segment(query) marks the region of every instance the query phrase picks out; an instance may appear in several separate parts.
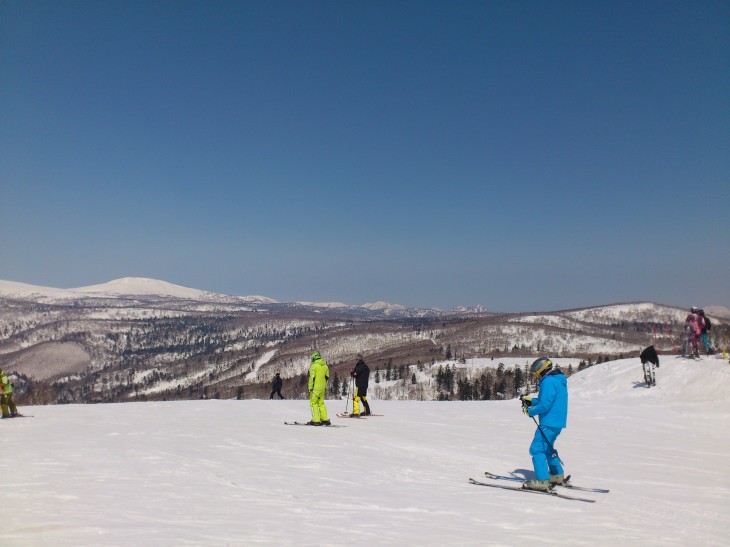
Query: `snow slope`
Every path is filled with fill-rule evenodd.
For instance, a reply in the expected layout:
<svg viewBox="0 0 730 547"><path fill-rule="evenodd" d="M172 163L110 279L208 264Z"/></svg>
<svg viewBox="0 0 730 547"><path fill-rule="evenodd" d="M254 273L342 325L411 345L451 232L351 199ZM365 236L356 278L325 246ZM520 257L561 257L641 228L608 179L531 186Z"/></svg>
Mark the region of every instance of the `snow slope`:
<svg viewBox="0 0 730 547"><path fill-rule="evenodd" d="M386 415L360 420L332 419L346 428L286 427L284 420L307 420L309 409L305 401L233 400L74 406L20 407L33 418L0 421L4 449L0 467L3 514L0 541L3 546L78 545L434 545L727 545L730 532L730 438L726 433L730 424L730 364L717 358L694 362L663 356L655 389L644 388L638 359L599 364L569 378L571 395L569 424L556 444L575 483L612 489L610 494L584 494L598 501L592 504L468 485L467 477L479 478L484 470L530 476L529 447L535 424L521 413L518 401L455 402L371 401L373 409ZM345 408L345 400L327 401L331 415Z"/></svg>
<svg viewBox="0 0 730 547"><path fill-rule="evenodd" d="M24 283L4 280L0 280L0 296L11 297L26 298L30 299L39 297L46 298L57 298L59 299L67 297L67 290L33 285Z"/></svg>

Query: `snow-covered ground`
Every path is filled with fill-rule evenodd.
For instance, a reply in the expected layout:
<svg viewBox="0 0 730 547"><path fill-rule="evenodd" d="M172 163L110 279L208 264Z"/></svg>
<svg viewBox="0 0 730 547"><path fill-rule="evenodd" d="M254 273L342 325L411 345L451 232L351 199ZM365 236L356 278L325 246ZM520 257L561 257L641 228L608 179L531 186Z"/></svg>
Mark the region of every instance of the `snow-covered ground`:
<svg viewBox="0 0 730 547"><path fill-rule="evenodd" d="M727 545L730 540L730 364L717 358L694 362L663 356L655 389L644 388L638 359L599 364L569 379L571 393L569 423L556 444L576 484L611 489L609 494L579 493L598 501L591 504L469 485L468 477L481 478L482 471L531 475L529 448L535 424L521 413L518 401L448 402L371 401L372 410L386 415L362 420L332 419L346 428L286 427L284 420L308 420L309 409L306 401L204 401L72 406L20 407L33 418L0 421L4 452L0 458L1 546L71 545L403 545ZM346 408L343 399L326 403L331 414Z"/></svg>

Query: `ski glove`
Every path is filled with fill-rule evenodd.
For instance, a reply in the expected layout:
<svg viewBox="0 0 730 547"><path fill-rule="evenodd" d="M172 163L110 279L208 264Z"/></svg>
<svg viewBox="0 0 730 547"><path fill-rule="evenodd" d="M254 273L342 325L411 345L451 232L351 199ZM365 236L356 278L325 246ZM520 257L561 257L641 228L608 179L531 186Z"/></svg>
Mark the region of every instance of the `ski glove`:
<svg viewBox="0 0 730 547"><path fill-rule="evenodd" d="M529 414L528 410L531 405L532 401L532 397L526 397L522 396L521 399L522 405L522 409L523 413L527 416L529 416Z"/></svg>

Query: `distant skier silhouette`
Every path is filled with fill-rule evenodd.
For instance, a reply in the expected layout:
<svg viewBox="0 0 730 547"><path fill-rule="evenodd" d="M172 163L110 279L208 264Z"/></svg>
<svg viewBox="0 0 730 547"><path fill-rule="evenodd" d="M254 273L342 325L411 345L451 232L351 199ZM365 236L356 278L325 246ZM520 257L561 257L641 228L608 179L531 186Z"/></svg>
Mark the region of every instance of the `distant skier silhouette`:
<svg viewBox="0 0 730 547"><path fill-rule="evenodd" d="M655 372L655 367L659 367L659 357L653 345L643 349L640 355L640 359L643 367L644 379L648 387L654 386L656 385Z"/></svg>
<svg viewBox="0 0 730 547"><path fill-rule="evenodd" d="M279 399L286 399L281 395L281 390L283 382L281 376L280 378L280 373L277 372L274 379L272 386L272 390L270 395L270 399L273 399L275 393L279 396Z"/></svg>

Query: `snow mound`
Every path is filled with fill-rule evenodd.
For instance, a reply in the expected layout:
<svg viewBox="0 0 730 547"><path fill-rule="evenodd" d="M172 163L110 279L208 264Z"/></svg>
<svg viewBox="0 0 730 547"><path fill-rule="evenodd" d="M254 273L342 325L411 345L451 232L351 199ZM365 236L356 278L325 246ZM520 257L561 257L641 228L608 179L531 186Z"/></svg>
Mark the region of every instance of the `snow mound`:
<svg viewBox="0 0 730 547"><path fill-rule="evenodd" d="M696 360L667 355L660 357L660 367L656 369L657 388L647 389L643 380L642 366L639 357L608 362L596 365L571 376L569 386L571 397L588 398L612 397L617 398L636 398L649 396L653 398L661 398L664 404L674 404L718 402L725 403L730 402L730 364L718 357L708 357Z"/></svg>

